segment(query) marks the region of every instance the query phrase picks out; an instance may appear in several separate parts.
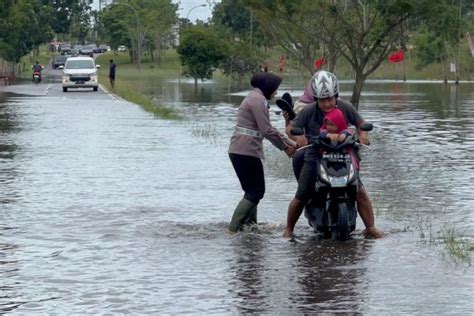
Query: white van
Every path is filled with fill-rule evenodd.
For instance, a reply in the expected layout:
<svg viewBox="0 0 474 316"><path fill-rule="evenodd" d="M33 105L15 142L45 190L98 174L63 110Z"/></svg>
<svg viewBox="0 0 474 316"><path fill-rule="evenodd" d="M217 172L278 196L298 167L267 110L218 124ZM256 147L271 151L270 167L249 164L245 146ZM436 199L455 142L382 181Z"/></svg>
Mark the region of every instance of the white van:
<svg viewBox="0 0 474 316"><path fill-rule="evenodd" d="M63 69L62 84L63 92L67 92L69 88L84 88L91 87L94 91L98 91L98 82L97 69L100 68L100 65L95 65L94 59L90 57L69 57L66 61Z"/></svg>

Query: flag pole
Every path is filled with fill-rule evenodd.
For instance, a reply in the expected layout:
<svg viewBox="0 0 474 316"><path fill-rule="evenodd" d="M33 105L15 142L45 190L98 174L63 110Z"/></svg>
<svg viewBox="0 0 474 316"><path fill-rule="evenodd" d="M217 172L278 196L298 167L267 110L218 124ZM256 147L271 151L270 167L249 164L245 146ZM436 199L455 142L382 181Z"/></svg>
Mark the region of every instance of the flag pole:
<svg viewBox="0 0 474 316"><path fill-rule="evenodd" d="M403 81L406 82L406 73L405 69L406 71L405 64L405 60L406 59L402 60L403 74Z"/></svg>

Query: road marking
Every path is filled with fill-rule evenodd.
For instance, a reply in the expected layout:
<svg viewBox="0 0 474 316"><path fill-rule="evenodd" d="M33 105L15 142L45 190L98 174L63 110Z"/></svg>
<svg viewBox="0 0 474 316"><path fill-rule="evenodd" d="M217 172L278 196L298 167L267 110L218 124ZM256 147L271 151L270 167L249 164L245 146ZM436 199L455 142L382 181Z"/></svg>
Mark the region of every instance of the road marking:
<svg viewBox="0 0 474 316"><path fill-rule="evenodd" d="M100 83L99 85L100 89L104 91L104 93L108 95L110 97L115 100L122 101L127 101L125 100L121 97L115 94L110 92L104 88Z"/></svg>

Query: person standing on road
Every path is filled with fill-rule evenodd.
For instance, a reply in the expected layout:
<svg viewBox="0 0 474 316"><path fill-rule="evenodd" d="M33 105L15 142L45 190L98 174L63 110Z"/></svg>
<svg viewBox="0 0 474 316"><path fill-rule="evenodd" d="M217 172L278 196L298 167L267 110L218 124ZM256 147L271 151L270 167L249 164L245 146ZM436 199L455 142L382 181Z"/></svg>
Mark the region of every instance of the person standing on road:
<svg viewBox="0 0 474 316"><path fill-rule="evenodd" d="M114 89L115 81L116 69L116 65L113 60L114 59L110 59L109 73L108 77L109 77L110 84L112 89Z"/></svg>
<svg viewBox="0 0 474 316"><path fill-rule="evenodd" d="M263 197L265 192L265 183L263 166L261 161L264 157L263 150L263 138L268 139L274 146L283 151L290 157L294 154L295 150L294 144L272 126L270 121L268 101L274 97L283 78L271 73L257 73L251 77L251 84L253 88L242 102L239 108L235 130L231 138L228 152L231 162L245 194L235 209L231 221L225 232L232 234L237 232L246 224L257 224L257 205Z"/></svg>

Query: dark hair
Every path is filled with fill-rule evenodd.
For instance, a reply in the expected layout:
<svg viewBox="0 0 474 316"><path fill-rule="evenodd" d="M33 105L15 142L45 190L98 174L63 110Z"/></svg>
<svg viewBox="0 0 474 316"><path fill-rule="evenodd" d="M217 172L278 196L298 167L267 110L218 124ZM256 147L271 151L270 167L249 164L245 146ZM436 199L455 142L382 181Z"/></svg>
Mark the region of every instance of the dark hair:
<svg viewBox="0 0 474 316"><path fill-rule="evenodd" d="M257 73L252 76L252 77L250 82L252 87L257 88L259 88L263 93L266 98L266 99L270 99L272 94L277 90L283 79L280 77L274 74L270 73Z"/></svg>
<svg viewBox="0 0 474 316"><path fill-rule="evenodd" d="M113 63L113 59L110 59L110 63Z"/></svg>

